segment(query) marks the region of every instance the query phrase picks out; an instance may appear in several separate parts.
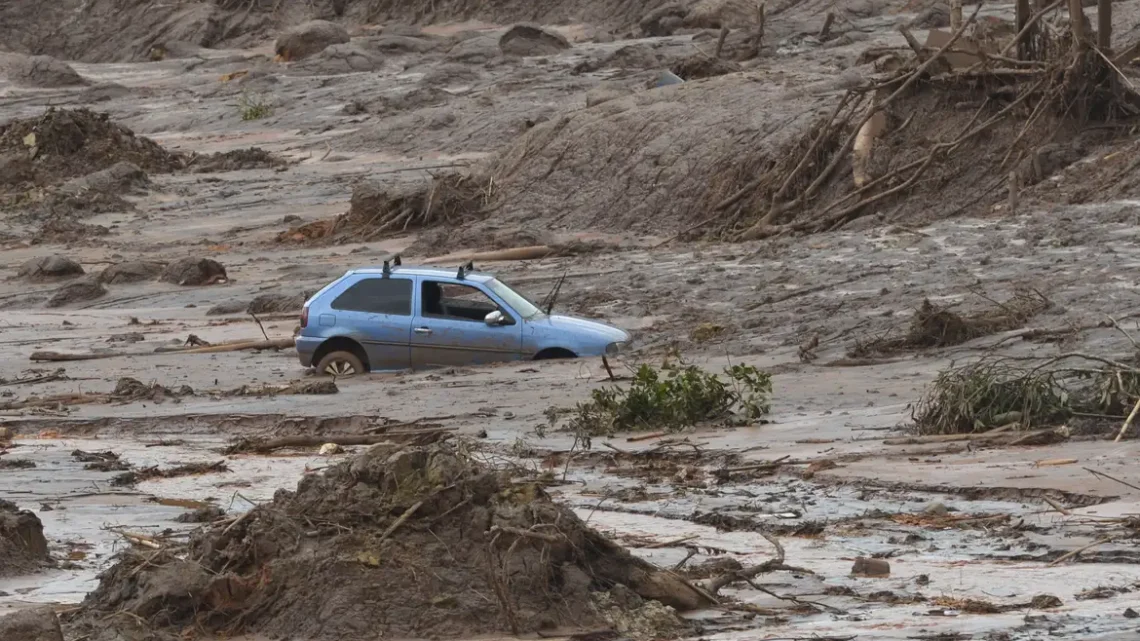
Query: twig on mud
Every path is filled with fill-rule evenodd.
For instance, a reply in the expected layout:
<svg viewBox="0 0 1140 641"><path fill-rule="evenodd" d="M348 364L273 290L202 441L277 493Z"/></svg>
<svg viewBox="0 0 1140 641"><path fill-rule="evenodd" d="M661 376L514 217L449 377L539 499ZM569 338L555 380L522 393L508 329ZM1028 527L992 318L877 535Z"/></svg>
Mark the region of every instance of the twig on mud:
<svg viewBox="0 0 1140 641"><path fill-rule="evenodd" d="M254 312L248 312L259 328L263 335L266 341L271 341L262 323L258 318Z"/></svg>
<svg viewBox="0 0 1140 641"><path fill-rule="evenodd" d="M846 611L823 603L801 599L792 595L780 595L757 584L749 578L744 581L751 587L777 599L789 601L798 605L806 605L835 614L846 614Z"/></svg>
<svg viewBox="0 0 1140 641"><path fill-rule="evenodd" d="M1113 481L1135 490L1140 490L1140 486L1135 485L1122 480L1099 471L1084 467L1082 469L1091 473L1096 476L1105 478L1105 479Z"/></svg>
<svg viewBox="0 0 1140 641"><path fill-rule="evenodd" d="M377 546L386 539L393 533L423 505L423 501L419 501L410 507L391 525L387 528L379 538L376 543Z"/></svg>
<svg viewBox="0 0 1140 641"><path fill-rule="evenodd" d="M1119 535L1111 535L1102 538L1089 544L1065 554L1049 563L1048 566L1051 567L1067 561L1078 556L1082 553L1091 549L1110 542L1114 540Z"/></svg>
<svg viewBox="0 0 1140 641"><path fill-rule="evenodd" d="M739 581L748 581L760 574L777 570L793 569L801 572L802 568L793 568L784 563L786 555L783 547L776 538L762 531L760 535L773 545L776 551L776 556L763 563L712 578L706 584L699 587L713 596L717 595L720 589L732 583Z"/></svg>
<svg viewBox="0 0 1140 641"><path fill-rule="evenodd" d="M1071 512L1066 508L1047 496L1042 496L1043 500L1048 504L1055 510L1061 514L1065 516L1071 515Z"/></svg>
<svg viewBox="0 0 1140 641"><path fill-rule="evenodd" d="M690 535L667 541L656 542L645 546L641 549L656 549L660 548L671 547L691 541L699 538L699 535Z"/></svg>
<svg viewBox="0 0 1140 641"><path fill-rule="evenodd" d="M1136 403L1127 417L1113 442L1120 442L1126 434L1128 430L1140 409L1140 399L1139 397Z"/></svg>
<svg viewBox="0 0 1140 641"><path fill-rule="evenodd" d="M532 531L510 526L492 526L489 531L494 534L498 534L502 533L509 534L519 537L535 539L550 543L561 543L566 540L565 536L561 534L556 535Z"/></svg>

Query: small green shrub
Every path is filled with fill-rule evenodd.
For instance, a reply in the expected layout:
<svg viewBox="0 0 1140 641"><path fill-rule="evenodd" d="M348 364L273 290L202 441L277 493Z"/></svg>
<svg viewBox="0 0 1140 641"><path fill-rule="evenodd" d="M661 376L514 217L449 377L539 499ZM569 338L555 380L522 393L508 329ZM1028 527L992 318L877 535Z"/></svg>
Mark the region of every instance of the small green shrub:
<svg viewBox="0 0 1140 641"><path fill-rule="evenodd" d="M240 95L238 102L239 111L243 121L250 121L262 119L270 116L274 113L272 106L268 104L262 96L245 91Z"/></svg>
<svg viewBox="0 0 1140 641"><path fill-rule="evenodd" d="M748 365L735 365L723 370L729 382L694 365L675 365L667 363L659 370L647 365L640 365L629 388L611 387L593 390L591 401L576 405L567 427L577 434L585 436L609 435L619 431L658 430L677 431L703 422L723 420L755 420L768 412L772 387L770 375Z"/></svg>

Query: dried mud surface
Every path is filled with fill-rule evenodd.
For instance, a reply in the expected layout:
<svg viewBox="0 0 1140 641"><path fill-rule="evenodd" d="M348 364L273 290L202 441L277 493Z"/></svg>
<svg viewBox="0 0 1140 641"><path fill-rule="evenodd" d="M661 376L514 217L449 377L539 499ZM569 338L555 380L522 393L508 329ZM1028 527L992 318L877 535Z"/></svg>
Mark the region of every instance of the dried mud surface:
<svg viewBox="0 0 1140 641"><path fill-rule="evenodd" d="M781 571L724 589L734 608L697 615L702 636L932 638L1029 640L1050 633L1111 640L1135 627L1123 615L1140 580L1134 546L1136 439L1106 445L1104 424L1057 444L1007 447L974 442L892 444L923 390L948 364L987 354L1018 358L1078 351L1126 359L1135 351L1138 270L1133 142L1127 128L1056 129L1056 141L1011 169L1001 158L1020 130L1003 125L903 198L828 232L735 243L695 240L713 204L809 136L850 84L876 71L867 51L909 54L896 22L938 20L931 7L899 2L769 4L762 55L746 61L748 17L740 3L703 2L679 13L662 2L490 3L280 2L185 2L139 9L145 3L69 2L0 5L0 43L67 63L86 84L38 87L0 79L0 165L4 203L0 287L0 428L15 438L3 459L33 463L0 469L0 497L41 518L53 568L0 580L0 613L32 603L88 601L67 627L67 641L130 641L191 626L204 633L288 635L300 639L367 638L360 621L382 621L393 637L512 631L486 565L505 568L519 632L579 622L640 638L675 636L626 617L637 599L598 603L585 593L635 581L603 576L609 567L678 567L702 579L773 558L765 533L783 542L789 563L815 573ZM774 373L772 422L633 441L601 437L578 456L574 436L549 426L550 409L569 407L609 383L602 363L586 360L378 374L335 382L336 394L281 394L304 375L291 349L180 353L175 348L292 337L301 301L347 269L391 258L464 262L448 253L535 246L555 248L546 259L482 263L537 301L565 277L555 310L606 320L633 332L637 350L611 362L616 372L678 356L710 369L746 363ZM998 105L984 92L924 88L890 114L895 130L877 142L875 173L910 162ZM408 493L392 492L392 470L370 445L409 432L451 435L481 463L432 449L419 467L443 475ZM352 39L297 62L274 62L272 42L283 30L315 18L339 23ZM524 20L551 32L542 56L507 55L500 36ZM487 537L489 526L529 527L573 523L564 543ZM126 469L86 469L70 452L115 450ZM891 578L849 577L855 556L890 561ZM1137 32L1140 11L1115 4L1119 49ZM266 453L224 452L240 439L293 443ZM1017 212L1009 211L1002 191L1010 169L1025 185ZM32 363L38 351L111 355L97 360ZM182 469L192 472L113 486L115 474ZM721 64L708 63L721 21L733 26ZM549 487L524 495L509 476L522 470ZM852 167L843 164L824 196L848 190ZM1012 5L986 5L982 17L1012 19ZM654 88L667 69L689 81ZM830 39L818 37L827 11L836 14ZM188 548L208 571L175 558ZM406 586L399 601L374 585Z"/></svg>

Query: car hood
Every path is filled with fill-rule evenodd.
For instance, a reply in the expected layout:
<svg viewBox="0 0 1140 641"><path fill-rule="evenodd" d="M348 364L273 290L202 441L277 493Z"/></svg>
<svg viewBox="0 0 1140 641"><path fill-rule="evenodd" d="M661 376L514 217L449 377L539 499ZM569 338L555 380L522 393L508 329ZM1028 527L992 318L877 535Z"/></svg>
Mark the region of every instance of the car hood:
<svg viewBox="0 0 1140 641"><path fill-rule="evenodd" d="M531 322L549 327L554 330L572 332L578 334L587 334L606 339L610 342L629 341L630 335L625 331L601 322L571 316L559 315L549 315Z"/></svg>

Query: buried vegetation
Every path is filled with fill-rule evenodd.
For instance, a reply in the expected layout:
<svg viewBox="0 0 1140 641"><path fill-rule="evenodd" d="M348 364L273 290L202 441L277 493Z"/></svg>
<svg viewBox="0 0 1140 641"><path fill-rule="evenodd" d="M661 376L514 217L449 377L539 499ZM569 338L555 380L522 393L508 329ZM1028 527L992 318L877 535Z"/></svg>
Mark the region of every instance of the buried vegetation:
<svg viewBox="0 0 1140 641"><path fill-rule="evenodd" d="M989 431L1010 426L1020 429L1047 427L1074 418L1110 420L1113 428L1128 416L1140 397L1140 371L1135 366L1089 355L1071 353L1048 359L1023 359L995 357L944 371L936 378L912 412L916 430L922 434L952 434Z"/></svg>

